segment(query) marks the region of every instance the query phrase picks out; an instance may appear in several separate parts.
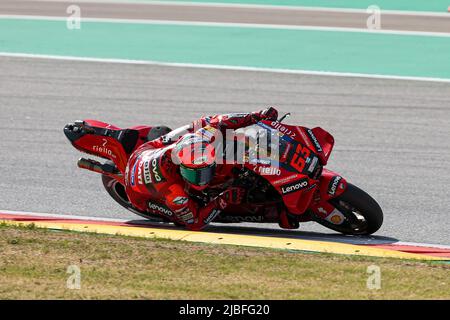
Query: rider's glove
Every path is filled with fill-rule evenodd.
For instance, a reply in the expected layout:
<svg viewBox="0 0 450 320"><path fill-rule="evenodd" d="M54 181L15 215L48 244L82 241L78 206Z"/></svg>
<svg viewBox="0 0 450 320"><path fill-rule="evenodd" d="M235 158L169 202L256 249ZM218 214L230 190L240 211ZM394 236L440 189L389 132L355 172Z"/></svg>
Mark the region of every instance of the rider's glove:
<svg viewBox="0 0 450 320"><path fill-rule="evenodd" d="M225 191L220 194L220 199L228 204L238 205L242 203L244 199L245 192L245 188L235 187L231 187Z"/></svg>
<svg viewBox="0 0 450 320"><path fill-rule="evenodd" d="M271 107L269 107L259 112L254 114L259 122L259 120L267 120L276 121L278 118L278 112L275 108Z"/></svg>

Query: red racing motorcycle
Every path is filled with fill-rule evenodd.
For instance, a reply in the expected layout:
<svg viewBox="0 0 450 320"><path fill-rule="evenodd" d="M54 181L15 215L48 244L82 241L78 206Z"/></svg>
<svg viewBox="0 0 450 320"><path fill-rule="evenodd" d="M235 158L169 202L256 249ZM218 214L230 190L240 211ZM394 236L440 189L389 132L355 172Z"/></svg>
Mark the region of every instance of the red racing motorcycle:
<svg viewBox="0 0 450 320"><path fill-rule="evenodd" d="M288 114L277 121L261 121L256 125L271 137L277 137L278 154L277 165L256 157L256 161L245 161L243 165L236 167L232 181L227 181L211 186L201 194L191 194L199 201L207 202L231 185L244 187L247 191L244 203L238 206L229 205L213 222L228 223L250 222L259 223L278 223L279 211L283 205L300 222L314 221L328 228L345 234L356 235L366 235L374 233L381 227L383 220L383 213L377 202L365 192L347 181L340 175L324 168L328 161L334 145L334 139L328 132L319 127L310 129L305 127L288 125L282 122ZM74 147L80 151L107 160L102 162L91 159L82 158L77 162L80 168L96 172L102 175L103 185L111 197L122 206L134 213L152 221L169 222L163 215L137 210L130 202L125 191L124 180L126 165L131 154L144 143L165 135L171 131L167 126L139 126L123 129L97 120L85 120L67 124L64 128L64 133Z"/></svg>

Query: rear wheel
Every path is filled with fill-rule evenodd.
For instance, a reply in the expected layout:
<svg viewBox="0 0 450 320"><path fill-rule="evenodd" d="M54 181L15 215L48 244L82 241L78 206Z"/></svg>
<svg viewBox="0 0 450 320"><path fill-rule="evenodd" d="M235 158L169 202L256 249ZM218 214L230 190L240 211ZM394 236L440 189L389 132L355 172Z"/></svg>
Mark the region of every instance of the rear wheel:
<svg viewBox="0 0 450 320"><path fill-rule="evenodd" d="M153 215L146 212L142 212L134 207L129 200L127 195L125 191L125 187L115 179L111 177L106 175L102 175L102 180L104 187L110 196L118 203L123 207L132 212L149 220L156 222L161 222L164 220L157 215Z"/></svg>
<svg viewBox="0 0 450 320"><path fill-rule="evenodd" d="M355 235L368 235L376 232L381 226L383 222L383 214L382 210L376 201L364 191L360 189L352 184L348 183L346 191L337 198L330 200L330 202L345 218L344 222L339 225L334 224L328 221L320 219L316 221L326 227L344 234Z"/></svg>

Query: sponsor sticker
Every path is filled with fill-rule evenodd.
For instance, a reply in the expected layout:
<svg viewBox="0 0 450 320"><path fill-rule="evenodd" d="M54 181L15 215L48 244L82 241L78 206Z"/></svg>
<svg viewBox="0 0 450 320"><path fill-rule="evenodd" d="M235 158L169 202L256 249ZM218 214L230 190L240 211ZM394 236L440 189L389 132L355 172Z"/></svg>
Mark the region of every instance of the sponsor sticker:
<svg viewBox="0 0 450 320"><path fill-rule="evenodd" d="M107 139L101 139L103 140L103 144L100 146L93 146L92 149L95 153L99 153L113 158L116 158L116 156L113 152L112 150L107 147L108 141Z"/></svg>
<svg viewBox="0 0 450 320"><path fill-rule="evenodd" d="M144 163L144 180L145 184L150 184L152 183L152 179L150 169L150 160L146 160Z"/></svg>
<svg viewBox="0 0 450 320"><path fill-rule="evenodd" d="M260 158L252 159L248 159L247 157L246 161L252 164L270 165L272 164L272 162L269 158L269 160L265 159L258 159Z"/></svg>
<svg viewBox="0 0 450 320"><path fill-rule="evenodd" d="M188 224L190 224L194 222L194 216L190 209L187 207L186 207L176 210L175 211L177 215L177 218L184 222Z"/></svg>
<svg viewBox="0 0 450 320"><path fill-rule="evenodd" d="M302 138L302 141L305 143L308 148L311 148L312 146L311 142L310 144L310 139L308 139L308 136L306 136L304 131L306 130L302 129L298 128L300 129L297 129L297 130L300 134Z"/></svg>
<svg viewBox="0 0 450 320"><path fill-rule="evenodd" d="M288 184L281 186L281 191L283 195L298 191L303 189L309 186L309 183L307 178L303 178L303 179L298 180Z"/></svg>
<svg viewBox="0 0 450 320"><path fill-rule="evenodd" d="M264 216L226 216L225 219L230 222L264 222Z"/></svg>
<svg viewBox="0 0 450 320"><path fill-rule="evenodd" d="M174 204L179 205L183 205L187 203L189 199L186 197L176 197L173 201Z"/></svg>
<svg viewBox="0 0 450 320"><path fill-rule="evenodd" d="M274 181L273 184L274 185L276 186L279 185L286 183L295 179L299 176L298 174L294 174L294 175L283 178L279 180Z"/></svg>
<svg viewBox="0 0 450 320"><path fill-rule="evenodd" d="M149 209L150 209L166 216L171 217L173 216L173 212L168 208L166 206L149 201L148 204Z"/></svg>
<svg viewBox="0 0 450 320"><path fill-rule="evenodd" d="M292 146L291 144L283 143L282 146L283 149L284 147L284 152L282 154L280 159L283 161L285 161L287 159L289 152L290 151ZM281 140L284 141L286 140Z"/></svg>
<svg viewBox="0 0 450 320"><path fill-rule="evenodd" d="M142 168L143 164L141 162L138 167L138 174L137 172L138 180L138 184L141 185L143 184Z"/></svg>
<svg viewBox="0 0 450 320"><path fill-rule="evenodd" d="M334 176L330 182L328 189L328 194L332 195L333 196L335 195L340 182L342 178L341 176Z"/></svg>
<svg viewBox="0 0 450 320"><path fill-rule="evenodd" d="M131 176L130 180L131 186L135 186L135 179L136 169L138 161L136 161L131 172Z"/></svg>
<svg viewBox="0 0 450 320"><path fill-rule="evenodd" d="M186 222L192 219L194 218L192 217L194 217L192 212L189 212L184 214L178 217L180 218L180 219Z"/></svg>
<svg viewBox="0 0 450 320"><path fill-rule="evenodd" d="M266 175L271 176L275 175L277 176L281 175L281 170L279 168L275 167L259 167L259 173L262 175Z"/></svg>
<svg viewBox="0 0 450 320"><path fill-rule="evenodd" d="M198 131L201 135L202 137L206 137L207 139L207 140L211 141L215 136L218 132L218 130L210 126L205 126L207 127L204 127Z"/></svg>
<svg viewBox="0 0 450 320"><path fill-rule="evenodd" d="M206 163L208 162L208 158L207 156L203 156L195 159L194 160L192 163L196 165L200 165L201 164Z"/></svg>
<svg viewBox="0 0 450 320"><path fill-rule="evenodd" d="M318 140L311 129L308 129L307 132L311 140L314 144L315 147L318 152L322 152L323 150Z"/></svg>
<svg viewBox="0 0 450 320"><path fill-rule="evenodd" d="M210 214L204 221L205 224L209 224L221 211L216 209L214 209Z"/></svg>
<svg viewBox="0 0 450 320"><path fill-rule="evenodd" d="M287 135L291 138L293 139L296 137L296 133L289 128L285 126L281 123L277 121L273 121L272 123L271 121L271 126L283 134Z"/></svg>
<svg viewBox="0 0 450 320"><path fill-rule="evenodd" d="M204 136L209 140L210 140L214 137L214 133L210 131L203 128L202 128L199 133L203 136Z"/></svg>
<svg viewBox="0 0 450 320"><path fill-rule="evenodd" d="M342 224L345 220L345 218L343 214L336 209L334 209L331 214L330 214L324 219L336 225L338 225Z"/></svg>
<svg viewBox="0 0 450 320"><path fill-rule="evenodd" d="M314 157L312 161L311 162L311 163L308 168L308 172L311 173L314 171L318 162L318 158L316 157Z"/></svg>
<svg viewBox="0 0 450 320"><path fill-rule="evenodd" d="M151 172L153 176L154 180L154 183L162 182L164 180L163 178L157 158L154 158L151 162Z"/></svg>

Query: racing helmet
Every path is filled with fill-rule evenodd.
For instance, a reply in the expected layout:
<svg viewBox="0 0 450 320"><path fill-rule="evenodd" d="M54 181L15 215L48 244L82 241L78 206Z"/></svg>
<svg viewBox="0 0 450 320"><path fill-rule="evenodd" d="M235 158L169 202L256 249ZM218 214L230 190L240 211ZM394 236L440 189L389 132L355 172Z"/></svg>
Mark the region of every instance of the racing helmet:
<svg viewBox="0 0 450 320"><path fill-rule="evenodd" d="M215 154L215 149L208 139L207 139L201 135L193 133L195 134L186 134L175 146L176 157L180 166L180 174L185 181L195 188L200 189L207 186L210 183L214 176L216 167Z"/></svg>

